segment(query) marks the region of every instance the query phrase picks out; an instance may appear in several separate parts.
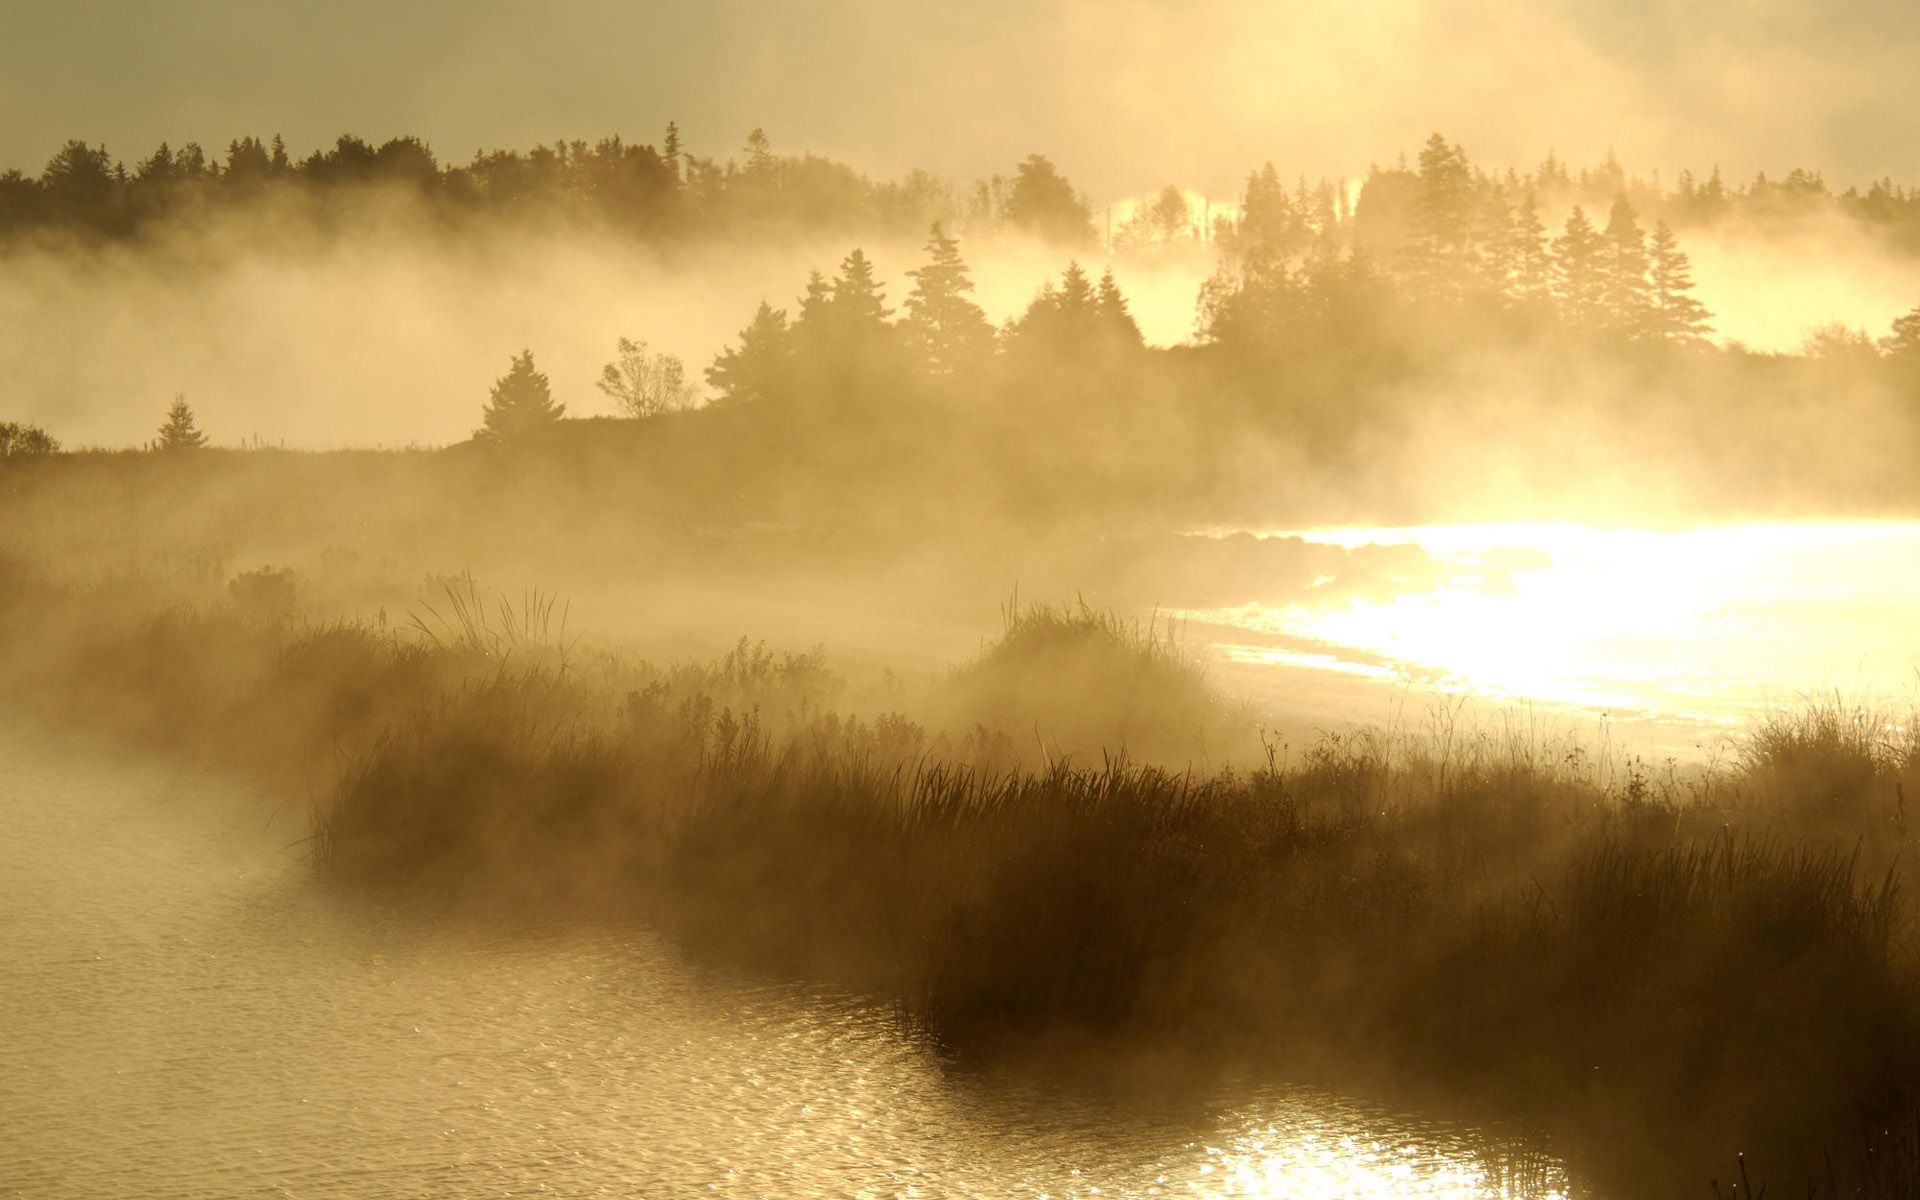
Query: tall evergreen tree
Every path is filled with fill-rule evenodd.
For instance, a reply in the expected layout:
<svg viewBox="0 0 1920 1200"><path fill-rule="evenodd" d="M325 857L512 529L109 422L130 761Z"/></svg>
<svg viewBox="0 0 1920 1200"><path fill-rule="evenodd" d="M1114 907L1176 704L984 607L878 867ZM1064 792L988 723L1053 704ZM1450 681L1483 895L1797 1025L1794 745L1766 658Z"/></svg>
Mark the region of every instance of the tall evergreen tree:
<svg viewBox="0 0 1920 1200"><path fill-rule="evenodd" d="M928 371L935 374L950 374L967 362L991 351L993 332L982 310L966 295L973 287L956 240L946 235L941 225L935 223L926 247L930 257L928 264L908 273L916 282L904 303L906 314L903 323L911 343Z"/></svg>
<svg viewBox="0 0 1920 1200"><path fill-rule="evenodd" d="M1142 334L1117 283L1113 272L1110 267L1101 276L1095 299L1095 310L1103 325L1117 341L1124 345L1137 347L1143 343Z"/></svg>
<svg viewBox="0 0 1920 1200"><path fill-rule="evenodd" d="M842 262L840 271L831 285L831 303L835 321L842 330L855 335L875 332L886 327L892 311L884 304L884 293L875 276L873 265L857 247Z"/></svg>
<svg viewBox="0 0 1920 1200"><path fill-rule="evenodd" d="M1534 194L1529 190L1518 208L1510 231L1512 264L1510 286L1516 299L1529 304L1543 304L1551 302L1554 264Z"/></svg>
<svg viewBox="0 0 1920 1200"><path fill-rule="evenodd" d="M158 431L157 449L168 452L187 452L200 450L207 446L209 439L207 434L197 428L193 413L183 394L177 394L169 408L167 418Z"/></svg>
<svg viewBox="0 0 1920 1200"><path fill-rule="evenodd" d="M1702 337L1710 328L1710 315L1704 305L1691 295L1693 285L1688 257L1679 247L1670 227L1663 221L1658 221L1649 245L1650 303L1649 334L1658 340L1689 341Z"/></svg>
<svg viewBox="0 0 1920 1200"><path fill-rule="evenodd" d="M1483 292L1501 296L1511 296L1513 279L1517 273L1521 248L1517 225L1504 185L1496 183L1485 189L1474 205L1471 240L1474 250L1473 259L1477 286Z"/></svg>
<svg viewBox="0 0 1920 1200"><path fill-rule="evenodd" d="M821 273L816 270L810 272L794 321L794 328L805 336L826 337L831 320L832 287Z"/></svg>
<svg viewBox="0 0 1920 1200"><path fill-rule="evenodd" d="M1604 318L1606 290L1606 240L1594 229L1581 207L1575 206L1566 223L1562 235L1553 240L1554 297L1563 318L1576 325L1590 326Z"/></svg>
<svg viewBox="0 0 1920 1200"><path fill-rule="evenodd" d="M724 348L705 373L707 380L727 400L739 402L770 401L783 396L791 381L791 335L785 311L776 309L763 300L750 324L740 332L740 346Z"/></svg>
<svg viewBox="0 0 1920 1200"><path fill-rule="evenodd" d="M1637 337L1647 334L1651 307L1647 274L1648 264L1644 233L1625 194L1621 192L1613 202L1604 236L1604 306L1607 323L1618 332Z"/></svg>
<svg viewBox="0 0 1920 1200"><path fill-rule="evenodd" d="M483 445L501 447L515 445L552 428L564 414L565 406L554 401L547 376L535 368L531 353L529 349L513 358L509 372L493 384L488 404L483 409L483 425L475 434L475 441Z"/></svg>
<svg viewBox="0 0 1920 1200"><path fill-rule="evenodd" d="M1414 208L1414 237L1407 250L1405 262L1415 285L1438 299L1456 299L1465 288L1476 267L1473 238L1474 216L1474 181L1463 151L1435 132L1419 154L1419 189Z"/></svg>

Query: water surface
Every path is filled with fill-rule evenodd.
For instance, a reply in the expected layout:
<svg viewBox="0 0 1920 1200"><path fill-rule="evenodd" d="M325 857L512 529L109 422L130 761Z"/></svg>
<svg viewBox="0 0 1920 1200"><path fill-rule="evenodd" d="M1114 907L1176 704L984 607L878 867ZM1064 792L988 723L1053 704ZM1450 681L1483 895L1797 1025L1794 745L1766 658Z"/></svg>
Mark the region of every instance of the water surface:
<svg viewBox="0 0 1920 1200"><path fill-rule="evenodd" d="M426 1197L546 1194L573 1196L1101 1196L1468 1197L1565 1195L1565 1174L1545 1155L1509 1140L1304 1088L1272 1088L1162 1114L1052 1085L959 1077L885 1009L844 997L752 984L692 968L652 936L525 929L485 935L469 926L393 914L318 887L300 854L298 822L226 780L78 751L54 751L9 734L0 746L0 1194L39 1197Z"/></svg>
<svg viewBox="0 0 1920 1200"><path fill-rule="evenodd" d="M1285 666L1419 687L1703 729L1739 727L1766 713L1837 693L1852 703L1903 710L1912 704L1920 669L1920 521L1824 522L1708 526L1661 530L1530 523L1309 530L1280 535L1344 547L1411 546L1423 551L1423 572L1366 592L1331 585L1184 615L1211 628L1217 648L1234 662Z"/></svg>

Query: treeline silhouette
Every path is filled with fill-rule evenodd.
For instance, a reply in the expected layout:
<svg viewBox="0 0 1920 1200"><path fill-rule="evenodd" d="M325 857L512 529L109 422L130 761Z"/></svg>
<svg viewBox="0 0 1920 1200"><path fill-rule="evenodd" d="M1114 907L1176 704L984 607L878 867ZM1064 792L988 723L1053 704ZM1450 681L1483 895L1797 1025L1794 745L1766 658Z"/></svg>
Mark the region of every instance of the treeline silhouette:
<svg viewBox="0 0 1920 1200"><path fill-rule="evenodd" d="M739 154L722 161L685 150L677 126L669 123L660 144L629 143L618 137L534 146L530 151L477 151L465 165L443 164L422 139L401 135L378 145L349 134L303 158L295 158L278 135L268 143L250 135L230 141L223 160L191 142L177 149L165 144L131 165L80 139L65 142L36 178L15 169L0 175L0 239L44 232L124 239L171 217L215 209L244 209L273 198L321 203L351 189L382 188L409 196L450 219L474 215L539 216L557 213L599 218L621 228L652 235L747 230L778 224L871 230L924 228L933 220L995 223L1065 242L1092 240L1091 207L1045 156L1029 155L1007 176L982 180L967 192L918 169L897 180L874 180L843 163L813 154L777 155L763 129L752 130Z"/></svg>
<svg viewBox="0 0 1920 1200"><path fill-rule="evenodd" d="M49 233L127 238L168 217L260 203L268 195L321 203L345 190L375 186L408 193L451 219L480 213L519 216L556 211L598 217L620 227L656 235L748 229L773 223L840 228L914 230L935 221L970 234L1001 226L1074 246L1102 240L1120 252L1171 242L1232 238L1249 215L1213 209L1173 184L1100 229L1092 205L1046 156L1031 154L1011 171L961 187L919 169L894 180L875 180L844 163L814 154L778 154L764 129L753 129L738 150L723 157L695 154L670 122L658 144L629 142L618 136L537 145L528 150L477 150L465 164L443 162L423 139L405 134L377 144L349 134L300 158L280 138L236 137L221 156L193 142L161 146L130 163L100 145L69 139L35 176L16 168L0 174L0 238ZM1717 166L1702 176L1685 169L1672 181L1630 172L1611 154L1599 165L1575 170L1552 153L1530 170L1470 167L1456 145L1461 186L1477 196L1499 191L1513 203L1531 194L1538 212L1607 211L1620 197L1645 220L1685 230L1733 220L1775 225L1831 214L1884 236L1890 245L1920 253L1920 190L1885 178L1835 191L1819 171L1802 168L1730 184ZM1271 165L1252 176L1264 201L1280 199L1309 224L1353 220L1363 240L1396 229L1427 175L1432 141L1415 162L1373 167L1360 181L1298 178L1289 188Z"/></svg>

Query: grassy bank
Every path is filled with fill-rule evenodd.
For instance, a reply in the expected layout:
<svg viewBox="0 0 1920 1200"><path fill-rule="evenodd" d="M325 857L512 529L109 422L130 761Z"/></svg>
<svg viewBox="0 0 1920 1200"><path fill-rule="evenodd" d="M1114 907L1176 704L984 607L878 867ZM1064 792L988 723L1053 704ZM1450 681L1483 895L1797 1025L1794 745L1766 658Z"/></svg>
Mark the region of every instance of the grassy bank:
<svg viewBox="0 0 1920 1200"><path fill-rule="evenodd" d="M329 879L423 901L563 911L661 924L691 950L892 998L958 1057L1005 1057L1059 1044L1149 1043L1355 1088L1428 1096L1544 1125L1585 1176L1630 1195L1674 1179L1683 1195L1733 1171L1736 1151L1777 1194L1807 1185L1844 1194L1911 1195L1913 1138L1898 1132L1920 1079L1920 1015L1909 900L1894 871L1911 838L1905 801L1920 779L1915 727L1828 705L1785 717L1751 733L1737 763L1693 776L1595 762L1576 747L1520 728L1367 731L1269 751L1249 767L1189 771L1176 753L1232 724L1195 667L1159 635L1085 611L1012 611L1002 638L910 711L846 712L843 685L821 654L775 655L746 644L710 665L623 664L558 644L552 607L532 596L503 607L471 590L450 592L411 623L311 627L261 601L255 582L213 605L181 608L129 581L84 591L38 586L15 575L5 595L5 679L44 719L247 767L316 794L314 856ZM1097 751L1159 740L1155 762Z"/></svg>

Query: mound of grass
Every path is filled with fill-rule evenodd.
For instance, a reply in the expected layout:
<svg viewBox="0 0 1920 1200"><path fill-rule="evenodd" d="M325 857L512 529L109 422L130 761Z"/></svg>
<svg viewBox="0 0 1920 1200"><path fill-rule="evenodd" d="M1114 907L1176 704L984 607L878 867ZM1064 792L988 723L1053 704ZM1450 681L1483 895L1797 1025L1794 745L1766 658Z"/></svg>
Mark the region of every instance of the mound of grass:
<svg viewBox="0 0 1920 1200"><path fill-rule="evenodd" d="M977 659L954 673L942 698L944 723L951 728L981 727L1002 732L1029 760L1088 759L1106 753L1180 766L1217 761L1230 743L1243 749L1252 725L1209 684L1202 664L1181 646L1177 630L1086 606L1020 605L1016 598L1003 609L1003 632Z"/></svg>

